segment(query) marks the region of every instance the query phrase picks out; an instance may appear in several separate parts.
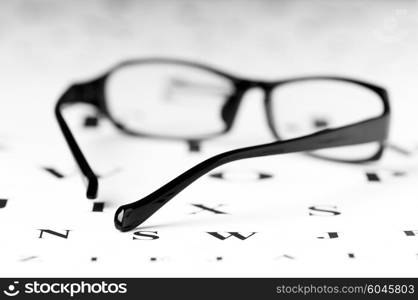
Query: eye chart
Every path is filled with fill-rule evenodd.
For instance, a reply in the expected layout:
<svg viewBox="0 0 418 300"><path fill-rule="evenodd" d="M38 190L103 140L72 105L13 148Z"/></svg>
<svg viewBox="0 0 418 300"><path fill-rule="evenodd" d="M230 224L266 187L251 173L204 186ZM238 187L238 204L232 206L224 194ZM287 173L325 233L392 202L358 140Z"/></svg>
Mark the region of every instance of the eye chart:
<svg viewBox="0 0 418 300"><path fill-rule="evenodd" d="M239 2L214 6L208 3L196 5L184 0L178 9L166 3L126 3L120 6L113 2L55 6L51 1L39 6L36 1L22 2L3 3L5 13L16 12L16 20L2 18L1 25L7 45L1 50L3 66L1 81L4 86L1 103L0 157L0 200L1 276L258 276L418 276L418 206L416 186L418 178L418 137L415 132L416 98L418 93L411 78L418 72L418 67L407 63L418 46L414 43L399 57L397 50L401 42L411 40L415 11L413 7L386 4L372 15L358 15L359 6L351 3L339 8L322 2L320 8L341 17L341 27L332 25L335 20L321 21L320 11L312 17L300 10L309 3L300 1L285 8L266 1L259 4L246 3L241 16L229 22L228 14ZM299 154L266 157L236 162L220 167L191 185L151 218L133 231L122 233L114 229L113 218L117 207L141 198L197 163L220 152L265 141L261 109L258 90L249 93L232 134L214 141L197 144L133 138L122 135L86 105L68 112L68 119L79 142L100 178L99 198L93 201L85 198L85 186L54 120L52 107L60 94L71 82L91 77L121 58L150 54L181 55L203 60L207 58L221 67L253 76L264 75L282 77L292 74L333 72L359 75L384 85L390 92L393 114L390 138L383 159L376 163L361 165L334 163ZM359 18L355 28L342 30L353 17ZM275 20L282 9L288 9L289 19ZM152 12L161 23L156 26L144 11ZM251 32L248 21L256 18L257 32ZM309 61L305 57L303 46L313 52ZM325 34L321 22L332 29ZM285 31L289 26L295 28L292 34ZM311 33L317 33L317 40L310 39ZM381 61L392 61L383 68ZM283 38L266 38L277 34ZM167 31L171 24L174 35ZM190 24L199 24L189 31Z"/></svg>

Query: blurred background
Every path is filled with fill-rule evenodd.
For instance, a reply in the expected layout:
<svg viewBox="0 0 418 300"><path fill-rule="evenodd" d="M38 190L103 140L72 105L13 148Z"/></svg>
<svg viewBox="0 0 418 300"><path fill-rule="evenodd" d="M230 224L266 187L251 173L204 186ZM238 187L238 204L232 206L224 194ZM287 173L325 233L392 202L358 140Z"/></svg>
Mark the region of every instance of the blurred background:
<svg viewBox="0 0 418 300"><path fill-rule="evenodd" d="M144 253L144 244L138 243L136 247L119 247L123 238L113 227L113 213L118 205L139 199L210 154L212 150L204 145L202 153L191 153L183 143L148 142L105 131L107 123L86 131L82 119L75 119L73 130L88 157L104 161L103 165L94 166L102 180L99 201L105 203L105 213L91 215L91 202L84 199L85 189L54 116L54 104L70 84L95 77L121 60L151 56L164 56L200 61L232 73L251 78L274 79L305 75L330 74L352 77L372 82L388 89L393 110L390 139L400 145L418 147L418 18L418 1L408 0L246 0L212 1L184 0L171 1L97 0L0 0L0 198L10 198L10 213L5 213L0 220L6 230L3 246L11 255L2 255L3 266L17 255L48 254L45 265L11 264L1 270L10 274L58 274L80 274L86 253L114 257L110 265L105 264L93 274L136 274L147 271L131 263ZM301 259L300 269L273 267L264 255L267 274L330 274L391 274L416 274L414 240L394 243L392 232L416 227L416 177L401 176L418 170L410 159L373 171L389 188L383 189L373 183L369 185L365 175L370 169L355 169L344 164L326 164L312 157L283 155L238 162L217 170L214 176L197 181L148 222L145 228L179 229L199 228L218 230L231 227L249 231L266 228L285 232L278 245L259 243L263 251L290 251L308 236L312 243L301 248L317 265L313 267ZM240 112L246 117L236 131L245 136L248 132L267 133L260 91L255 89L246 94ZM55 229L70 228L82 233L70 248L65 244L43 250L40 239L29 239L36 230L53 224ZM357 251L356 245L377 260L362 273L354 265L324 264L332 256L337 256L351 249ZM190 246L189 234L168 234L169 247L148 248L152 256L177 247L183 256L212 250L197 238L199 252ZM236 209L231 218L213 220L210 214L190 215L195 209L189 205L198 199L202 203L226 203L226 209ZM337 205L344 211L342 219L314 219L316 223L306 223L307 208L321 203ZM345 224L358 229L341 244L324 252L323 240L311 238L329 229L345 231ZM258 256L253 268L240 260L233 270L241 276L260 267ZM69 250L72 258L64 261L70 266L61 268L62 254ZM189 275L207 271L195 263ZM370 241L363 228L371 228L377 233ZM275 180L252 180L262 175L274 176ZM180 259L181 266L172 268L175 275L183 271L184 265ZM92 231L95 239L84 243L83 231L87 237ZM56 262L46 269L50 257L56 256ZM217 179L216 174L233 178L227 181ZM253 199L263 199L262 206L255 206ZM23 228L18 234L10 228L17 225ZM292 230L302 233L296 240ZM171 274L162 268L164 277ZM109 240L118 247L109 247Z"/></svg>
<svg viewBox="0 0 418 300"><path fill-rule="evenodd" d="M196 60L211 64L236 74L252 77L278 79L290 76L317 74L337 74L368 80L388 88L392 100L393 114L391 136L395 139L413 140L416 134L412 129L416 127L418 84L418 2L405 0L391 1L357 0L349 1L316 0L256 1L243 0L227 1L142 1L124 0L80 1L26 0L6 0L0 3L0 145L6 146L14 141L24 140L35 148L37 144L59 144L65 147L53 114L53 106L59 96L70 83L91 78L120 60L148 56L166 56Z"/></svg>

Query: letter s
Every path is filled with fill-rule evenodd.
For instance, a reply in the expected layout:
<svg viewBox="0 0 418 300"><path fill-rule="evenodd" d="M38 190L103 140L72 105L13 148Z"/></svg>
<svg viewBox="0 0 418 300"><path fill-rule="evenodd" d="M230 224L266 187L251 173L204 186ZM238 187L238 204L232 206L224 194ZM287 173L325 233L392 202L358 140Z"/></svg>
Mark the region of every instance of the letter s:
<svg viewBox="0 0 418 300"><path fill-rule="evenodd" d="M127 285L126 283L123 283L119 284L119 293L125 294L126 292L127 294Z"/></svg>
<svg viewBox="0 0 418 300"><path fill-rule="evenodd" d="M26 294L30 294L34 292L33 289L33 283L26 283L25 286L25 292Z"/></svg>

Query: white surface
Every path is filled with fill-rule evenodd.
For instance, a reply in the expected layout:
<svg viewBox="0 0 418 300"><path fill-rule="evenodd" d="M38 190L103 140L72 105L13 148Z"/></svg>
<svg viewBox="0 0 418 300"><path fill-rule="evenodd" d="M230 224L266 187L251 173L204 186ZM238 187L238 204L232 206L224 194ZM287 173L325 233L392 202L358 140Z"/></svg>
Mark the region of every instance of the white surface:
<svg viewBox="0 0 418 300"><path fill-rule="evenodd" d="M136 200L197 162L225 148L221 143L204 145L202 154L188 154L186 145L126 138L106 126L88 131L76 130L89 156L102 161L99 169L106 173L117 168L123 170L102 181L101 200L107 202L104 213L91 213L92 202L84 198L84 188L52 113L52 108L59 94L73 81L88 79L121 59L151 55L162 55L201 60L249 77L281 78L294 75L328 73L361 77L389 88L393 109L393 123L391 139L411 149L416 149L417 81L417 3L410 1L230 1L226 2L158 1L2 1L0 5L0 146L0 198L9 198L7 206L0 210L1 276L418 276L418 237L406 237L403 230L418 230L416 188L418 162L416 156L402 157L390 151L380 165L354 166L328 163L299 155L263 158L234 163L219 169L226 171L271 173L274 178L256 182L244 178L224 182L208 177L202 178L181 194L143 225L142 230L158 231L159 239L151 241L133 240L133 233L119 233L113 227L113 213L118 205ZM260 117L261 101L249 101L260 96L259 91L251 91L245 99L235 134L263 133L264 120ZM231 239L220 241L206 233L211 231L258 232L245 241ZM314 205L333 205L342 213L337 216L309 216L309 207ZM222 204L228 215L216 215L206 212L190 215L195 209L190 203L199 203L211 206ZM46 235L44 240L38 238L40 228L71 231L68 240ZM53 166L69 177L59 181L42 170L40 166ZM368 183L363 172L367 170L377 171L382 179L382 183ZM341 232L341 238L329 240L317 239L322 233ZM407 176L393 177L386 170L406 170ZM355 253L356 259L349 259L347 253ZM286 254L295 259L278 258ZM31 256L38 257L27 261L20 261Z"/></svg>

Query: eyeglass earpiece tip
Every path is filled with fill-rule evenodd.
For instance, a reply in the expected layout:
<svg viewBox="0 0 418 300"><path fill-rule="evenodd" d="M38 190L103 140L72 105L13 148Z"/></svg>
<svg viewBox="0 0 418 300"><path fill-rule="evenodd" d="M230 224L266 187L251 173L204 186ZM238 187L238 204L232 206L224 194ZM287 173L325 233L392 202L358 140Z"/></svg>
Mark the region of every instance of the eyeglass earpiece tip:
<svg viewBox="0 0 418 300"><path fill-rule="evenodd" d="M122 223L124 212L124 210L122 209L117 213L116 218L116 220L120 223Z"/></svg>
<svg viewBox="0 0 418 300"><path fill-rule="evenodd" d="M114 223L116 228L121 231L125 231L123 229L123 219L125 211L123 208L119 207L115 213L114 218Z"/></svg>
<svg viewBox="0 0 418 300"><path fill-rule="evenodd" d="M119 207L115 213L114 222L116 228L121 231L124 232L134 229L137 225L133 223L132 222L129 218L130 214L133 210L129 208Z"/></svg>
<svg viewBox="0 0 418 300"><path fill-rule="evenodd" d="M98 195L98 181L96 177L92 178L89 178L88 181L87 186L87 190L86 195L88 199L96 199Z"/></svg>

